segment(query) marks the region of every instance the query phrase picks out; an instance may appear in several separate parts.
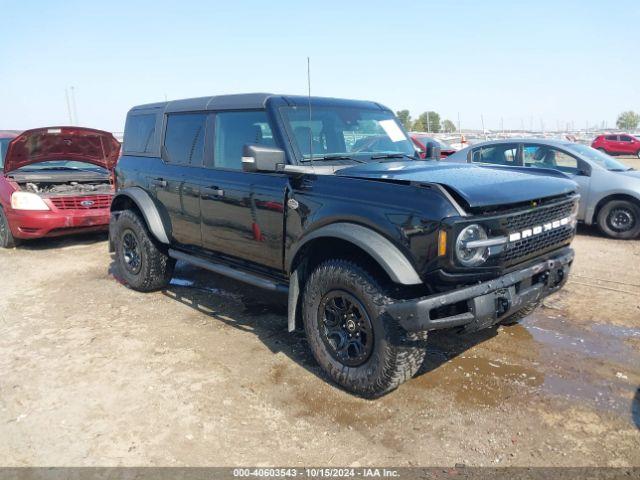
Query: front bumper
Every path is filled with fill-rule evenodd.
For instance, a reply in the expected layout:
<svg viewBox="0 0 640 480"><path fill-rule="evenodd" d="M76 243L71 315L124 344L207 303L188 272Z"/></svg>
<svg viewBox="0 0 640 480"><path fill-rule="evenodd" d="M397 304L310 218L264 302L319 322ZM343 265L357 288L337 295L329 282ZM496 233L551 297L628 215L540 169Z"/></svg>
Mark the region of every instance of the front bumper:
<svg viewBox="0 0 640 480"><path fill-rule="evenodd" d="M10 228L14 237L22 239L28 239L57 236L85 232L106 230L108 226L110 213L108 208L104 209L78 210L73 209L61 211L40 211L10 210L6 211Z"/></svg>
<svg viewBox="0 0 640 480"><path fill-rule="evenodd" d="M566 283L571 265L574 258L574 251L570 248L566 247L549 259L490 281L448 292L415 299L399 301L387 306L387 312L399 322L403 328L412 332L464 326L466 330L472 331L488 327L558 290Z"/></svg>

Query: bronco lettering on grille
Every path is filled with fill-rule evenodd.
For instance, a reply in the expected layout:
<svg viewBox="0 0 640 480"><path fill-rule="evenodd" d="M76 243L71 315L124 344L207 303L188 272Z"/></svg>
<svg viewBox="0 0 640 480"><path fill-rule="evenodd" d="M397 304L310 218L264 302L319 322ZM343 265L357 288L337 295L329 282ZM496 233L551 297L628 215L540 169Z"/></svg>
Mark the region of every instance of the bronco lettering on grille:
<svg viewBox="0 0 640 480"><path fill-rule="evenodd" d="M538 235L542 233L557 229L563 226L568 225L571 221L571 217L564 217L564 218L522 230L523 231L510 233L508 238L509 242L513 242L517 241Z"/></svg>

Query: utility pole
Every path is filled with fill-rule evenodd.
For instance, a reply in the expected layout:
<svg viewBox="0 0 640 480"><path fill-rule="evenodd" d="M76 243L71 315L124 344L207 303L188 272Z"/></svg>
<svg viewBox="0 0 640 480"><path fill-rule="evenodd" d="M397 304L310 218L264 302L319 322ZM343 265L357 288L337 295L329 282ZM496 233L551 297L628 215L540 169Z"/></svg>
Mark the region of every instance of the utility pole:
<svg viewBox="0 0 640 480"><path fill-rule="evenodd" d="M481 113L481 121L483 134L486 141L487 137L484 122L483 116Z"/></svg>
<svg viewBox="0 0 640 480"><path fill-rule="evenodd" d="M67 109L69 121L69 125L73 125L73 121L71 107L70 103L68 87L65 87L65 94Z"/></svg>
<svg viewBox="0 0 640 480"><path fill-rule="evenodd" d="M429 111L426 112L427 116L427 132L430 132L430 118Z"/></svg>
<svg viewBox="0 0 640 480"><path fill-rule="evenodd" d="M72 86L70 87L71 91L71 97L73 112L76 126L79 122L76 105L75 92L75 87Z"/></svg>

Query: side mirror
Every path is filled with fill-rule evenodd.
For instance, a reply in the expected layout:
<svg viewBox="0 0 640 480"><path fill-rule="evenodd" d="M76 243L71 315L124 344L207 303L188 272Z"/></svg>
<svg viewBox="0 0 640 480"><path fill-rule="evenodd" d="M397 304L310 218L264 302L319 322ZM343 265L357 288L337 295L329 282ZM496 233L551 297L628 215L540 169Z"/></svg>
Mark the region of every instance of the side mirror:
<svg viewBox="0 0 640 480"><path fill-rule="evenodd" d="M440 160L441 156L441 149L438 143L432 142L427 142L425 146L426 147L425 160Z"/></svg>
<svg viewBox="0 0 640 480"><path fill-rule="evenodd" d="M248 144L243 147L242 164L242 170L246 172L274 172L278 170L277 166L285 163L285 152L278 148L259 145L254 145Z"/></svg>

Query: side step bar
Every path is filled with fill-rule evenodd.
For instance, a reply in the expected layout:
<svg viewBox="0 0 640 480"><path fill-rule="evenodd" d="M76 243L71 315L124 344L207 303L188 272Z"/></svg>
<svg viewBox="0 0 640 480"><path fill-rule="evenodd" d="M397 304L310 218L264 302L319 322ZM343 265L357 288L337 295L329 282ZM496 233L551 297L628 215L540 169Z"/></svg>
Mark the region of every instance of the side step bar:
<svg viewBox="0 0 640 480"><path fill-rule="evenodd" d="M245 272L223 264L213 262L182 252L173 249L169 249L168 253L171 258L184 261L195 266L205 269L254 286L268 290L284 293L288 293L288 286L267 279L250 273Z"/></svg>

